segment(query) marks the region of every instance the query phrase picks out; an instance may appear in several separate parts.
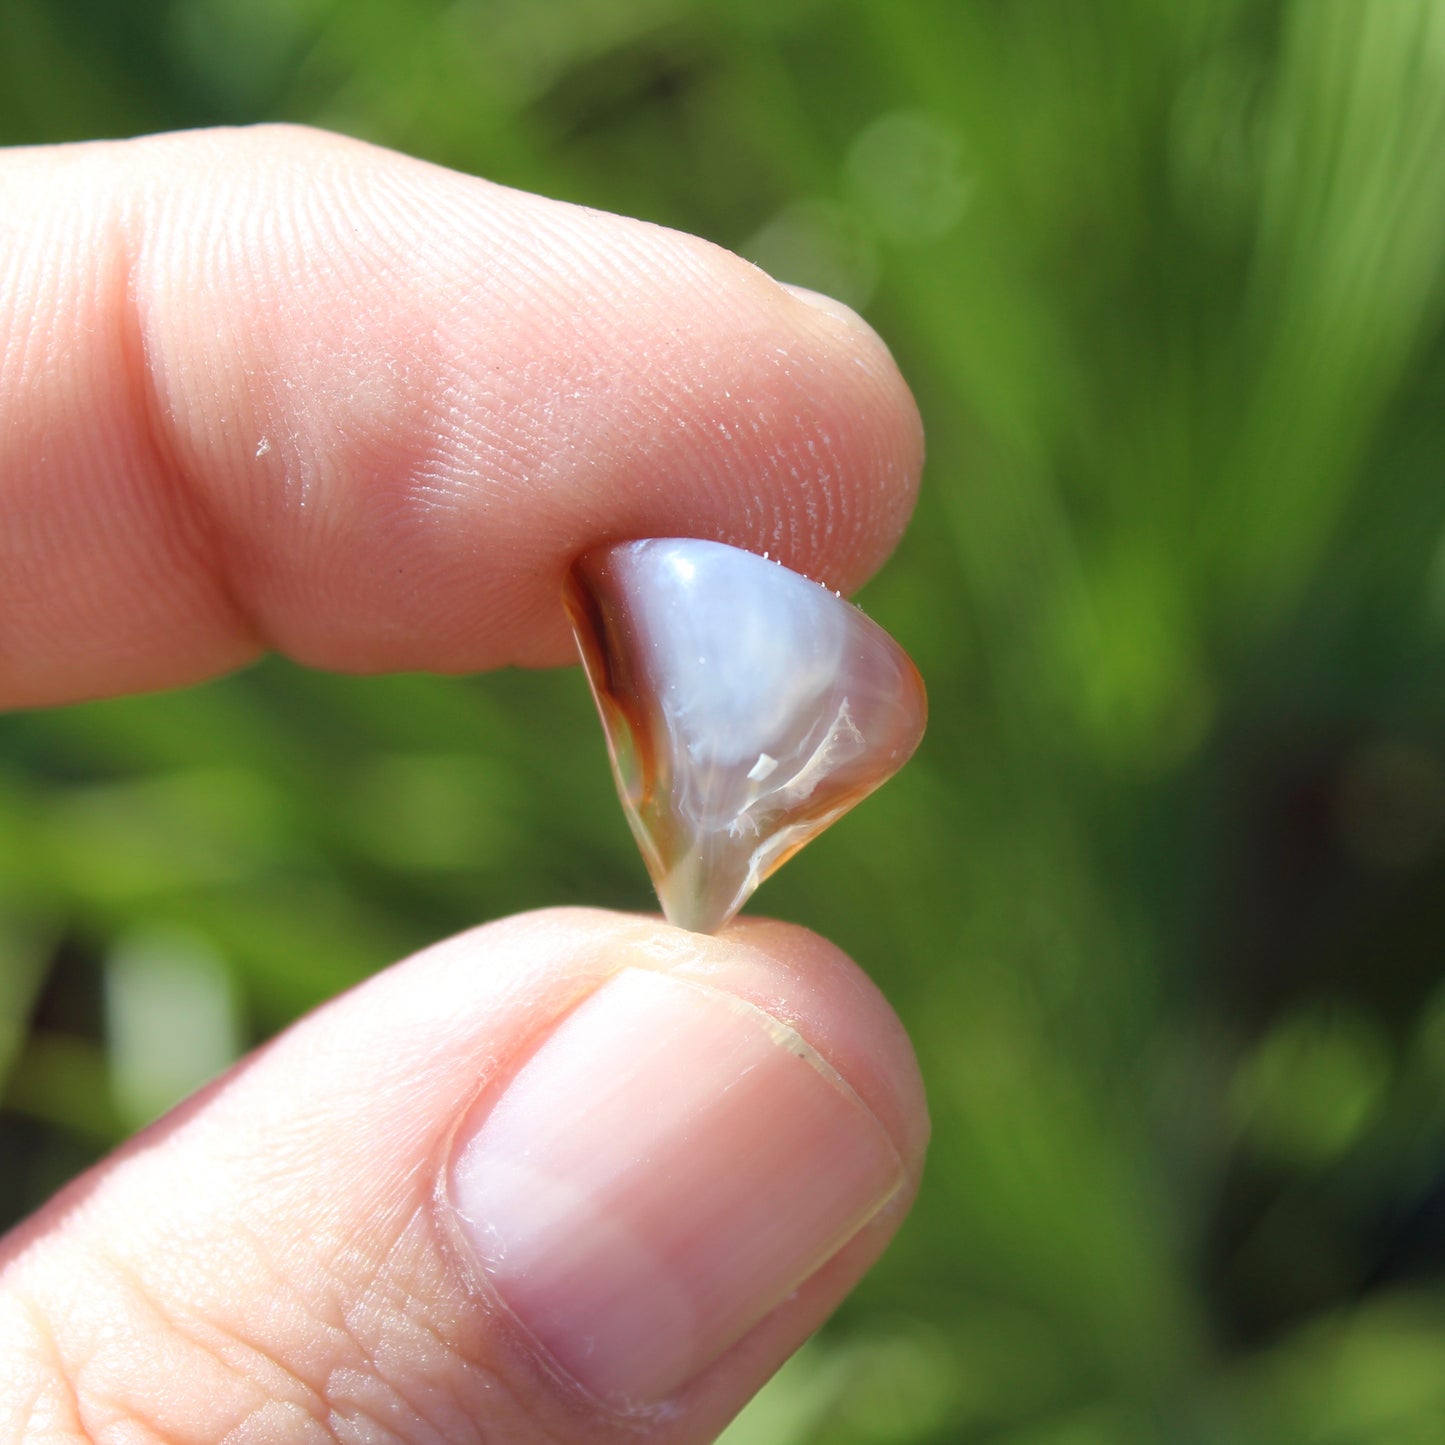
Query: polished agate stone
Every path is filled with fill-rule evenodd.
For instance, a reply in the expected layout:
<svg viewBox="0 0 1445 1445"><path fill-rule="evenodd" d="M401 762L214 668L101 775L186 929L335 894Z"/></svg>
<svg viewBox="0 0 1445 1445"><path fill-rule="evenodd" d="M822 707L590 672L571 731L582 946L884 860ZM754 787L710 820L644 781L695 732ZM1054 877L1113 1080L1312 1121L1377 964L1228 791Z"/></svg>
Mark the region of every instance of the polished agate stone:
<svg viewBox="0 0 1445 1445"><path fill-rule="evenodd" d="M768 875L902 766L921 739L926 717L925 691L915 666L884 631L838 594L761 556L717 543L690 539L654 539L610 545L584 555L571 569L565 599L600 715L623 805L669 922L703 933L720 929Z"/></svg>

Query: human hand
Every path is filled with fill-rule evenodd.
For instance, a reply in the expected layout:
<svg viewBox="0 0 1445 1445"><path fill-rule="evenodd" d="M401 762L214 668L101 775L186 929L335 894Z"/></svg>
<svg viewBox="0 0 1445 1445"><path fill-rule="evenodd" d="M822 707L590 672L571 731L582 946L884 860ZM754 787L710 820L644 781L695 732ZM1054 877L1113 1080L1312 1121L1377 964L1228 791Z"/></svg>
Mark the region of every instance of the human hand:
<svg viewBox="0 0 1445 1445"><path fill-rule="evenodd" d="M791 294L745 263L692 237L523 195L318 132L266 128L10 153L0 158L0 706L32 706L196 682L276 649L318 668L466 671L571 658L559 587L567 562L588 545L623 536L710 535L774 555L840 589L859 584L889 551L908 516L922 454L916 411L884 347L850 312ZM877 990L829 944L795 927L745 921L716 939L599 911L561 910L495 922L399 964L303 1020L75 1183L0 1244L0 1441L709 1440L839 1301L888 1242L915 1189L928 1125L910 1046Z"/></svg>

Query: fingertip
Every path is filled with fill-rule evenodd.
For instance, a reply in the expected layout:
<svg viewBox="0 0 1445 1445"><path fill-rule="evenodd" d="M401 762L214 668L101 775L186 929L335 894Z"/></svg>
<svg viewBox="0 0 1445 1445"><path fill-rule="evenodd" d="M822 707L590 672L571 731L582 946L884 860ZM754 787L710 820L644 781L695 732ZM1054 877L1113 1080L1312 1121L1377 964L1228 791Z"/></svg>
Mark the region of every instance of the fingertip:
<svg viewBox="0 0 1445 1445"><path fill-rule="evenodd" d="M359 671L553 665L573 656L558 594L572 557L605 540L652 535L702 536L765 552L841 591L856 588L892 551L912 507L923 453L917 409L884 344L854 317L800 300L743 260L693 236L516 192L326 133L276 127L174 136L7 161L8 199L40 264L13 270L14 286L49 277L54 295L0 295L0 314L24 332L26 364L5 373L0 414L21 418L4 447L0 579L5 700L30 704L201 679L249 657L259 639L312 665Z"/></svg>
<svg viewBox="0 0 1445 1445"><path fill-rule="evenodd" d="M762 917L736 918L719 938L734 950L718 963L690 967L723 967L735 992L784 1019L833 1063L888 1130L911 1176L919 1172L931 1131L925 1088L913 1045L901 1020L873 977L835 943L800 925Z"/></svg>
<svg viewBox="0 0 1445 1445"><path fill-rule="evenodd" d="M895 1017L870 982L839 950L806 930L769 922L747 923L717 938L688 933L654 919L592 919L612 969L476 1101L459 1131L449 1172L449 1197L465 1252L546 1364L605 1408L631 1415L671 1401L692 1412L737 1405L839 1300L897 1229L916 1188L928 1124L912 1053Z"/></svg>
<svg viewBox="0 0 1445 1445"><path fill-rule="evenodd" d="M488 924L443 941L392 973L426 966L432 981L423 985L433 998L454 1000L446 1009L451 1016L464 1017L480 976L499 980L502 960L542 960L542 976L558 974L558 959L567 963L547 990L526 974L516 987L538 1018L553 1019L621 968L647 968L732 994L793 1028L840 1073L887 1130L910 1174L918 1173L931 1131L924 1085L910 1036L880 987L861 965L830 940L801 925L755 915L738 916L718 935L699 934L673 926L657 915L567 906L540 909ZM390 1005L376 1014L395 1016Z"/></svg>
<svg viewBox="0 0 1445 1445"><path fill-rule="evenodd" d="M217 1438L259 1400L305 1399L312 1408L434 1432L443 1417L513 1438L624 1441L643 1427L673 1445L709 1440L857 1283L896 1231L916 1187L926 1124L911 1050L879 992L839 950L802 928L744 921L719 938L690 934L652 918L561 908L497 922L447 941L379 975L297 1024L130 1150L103 1164L38 1220L6 1273L50 1326L57 1370L161 1429ZM219 1372L208 1342L246 1339L245 1357Z"/></svg>

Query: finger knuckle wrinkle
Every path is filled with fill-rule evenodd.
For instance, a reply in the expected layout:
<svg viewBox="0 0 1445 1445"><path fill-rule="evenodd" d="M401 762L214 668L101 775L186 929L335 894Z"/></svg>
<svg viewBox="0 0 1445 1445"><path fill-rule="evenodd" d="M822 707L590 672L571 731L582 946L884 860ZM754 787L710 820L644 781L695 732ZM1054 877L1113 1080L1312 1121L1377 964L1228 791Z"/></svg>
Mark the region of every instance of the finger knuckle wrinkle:
<svg viewBox="0 0 1445 1445"><path fill-rule="evenodd" d="M31 1308L35 1338L46 1343L45 1359L55 1391L64 1391L66 1433L35 1438L91 1442L95 1445L167 1445L172 1441L206 1439L242 1441L280 1439L309 1443L330 1437L298 1430L257 1435L243 1423L271 1401L315 1422L325 1420L325 1404L274 1354L246 1339L208 1311L175 1303L128 1262L100 1252L89 1254L81 1266L71 1262L68 1274L84 1274L83 1298L73 1281L41 1292Z"/></svg>
<svg viewBox="0 0 1445 1445"><path fill-rule="evenodd" d="M11 1288L0 1302L0 1445L92 1445L96 1438L89 1432L82 1415L79 1392L47 1313L26 1295Z"/></svg>
<svg viewBox="0 0 1445 1445"><path fill-rule="evenodd" d="M118 311L122 369L129 392L129 409L136 435L148 462L148 471L165 494L170 518L168 545L206 584L232 630L256 648L266 647L258 621L232 577L227 542L209 493L182 461L171 418L171 403L157 370L152 348L147 304L139 279L146 235L122 222L117 231L119 291L114 303Z"/></svg>

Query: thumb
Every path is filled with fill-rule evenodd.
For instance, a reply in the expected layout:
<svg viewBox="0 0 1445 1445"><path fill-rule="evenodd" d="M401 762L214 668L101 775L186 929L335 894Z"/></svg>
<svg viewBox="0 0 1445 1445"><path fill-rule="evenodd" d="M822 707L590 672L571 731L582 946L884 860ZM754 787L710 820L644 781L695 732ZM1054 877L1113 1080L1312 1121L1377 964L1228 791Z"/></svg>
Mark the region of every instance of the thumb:
<svg viewBox="0 0 1445 1445"><path fill-rule="evenodd" d="M835 1305L882 1249L912 1197L928 1127L911 1049L875 988L829 944L795 927L750 921L718 939L685 933L653 920L569 909L506 920L451 940L389 970L307 1018L72 1186L0 1247L0 1438L210 1441L454 1441L709 1440Z"/></svg>

